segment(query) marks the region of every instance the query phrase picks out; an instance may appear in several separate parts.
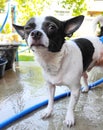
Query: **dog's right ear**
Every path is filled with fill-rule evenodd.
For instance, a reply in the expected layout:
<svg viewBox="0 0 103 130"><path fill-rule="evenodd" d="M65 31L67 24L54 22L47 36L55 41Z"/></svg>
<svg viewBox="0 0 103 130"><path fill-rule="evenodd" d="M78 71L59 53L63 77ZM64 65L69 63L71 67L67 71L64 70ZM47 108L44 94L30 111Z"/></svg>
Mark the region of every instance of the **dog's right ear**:
<svg viewBox="0 0 103 130"><path fill-rule="evenodd" d="M13 26L19 35L24 39L25 39L24 26L20 26L13 24Z"/></svg>

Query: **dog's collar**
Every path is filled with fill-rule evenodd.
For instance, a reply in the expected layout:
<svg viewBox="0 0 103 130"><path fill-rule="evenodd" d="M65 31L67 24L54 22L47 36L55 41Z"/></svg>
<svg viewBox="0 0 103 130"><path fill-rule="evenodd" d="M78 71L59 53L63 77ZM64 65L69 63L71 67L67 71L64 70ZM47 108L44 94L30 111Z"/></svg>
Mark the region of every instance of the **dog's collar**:
<svg viewBox="0 0 103 130"><path fill-rule="evenodd" d="M99 36L99 40L103 43L103 36L101 36L100 38Z"/></svg>

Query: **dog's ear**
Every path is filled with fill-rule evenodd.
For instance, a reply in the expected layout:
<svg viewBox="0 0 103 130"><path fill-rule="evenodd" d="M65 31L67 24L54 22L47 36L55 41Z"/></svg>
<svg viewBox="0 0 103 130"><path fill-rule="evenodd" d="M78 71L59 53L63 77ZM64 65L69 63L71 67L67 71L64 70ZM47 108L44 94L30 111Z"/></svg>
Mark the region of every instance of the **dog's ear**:
<svg viewBox="0 0 103 130"><path fill-rule="evenodd" d="M65 22L64 26L65 30L65 35L69 37L71 37L75 31L79 28L82 23L84 19L84 17L85 16L81 15L70 19L66 21Z"/></svg>
<svg viewBox="0 0 103 130"><path fill-rule="evenodd" d="M20 26L13 24L13 26L19 35L24 39L25 39L24 26Z"/></svg>

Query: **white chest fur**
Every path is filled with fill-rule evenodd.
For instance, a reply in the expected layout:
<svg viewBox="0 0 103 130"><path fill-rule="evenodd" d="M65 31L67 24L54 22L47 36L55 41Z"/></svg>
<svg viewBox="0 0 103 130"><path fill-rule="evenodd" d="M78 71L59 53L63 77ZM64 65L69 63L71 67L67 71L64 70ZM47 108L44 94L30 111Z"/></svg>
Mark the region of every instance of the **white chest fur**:
<svg viewBox="0 0 103 130"><path fill-rule="evenodd" d="M60 51L61 52L54 53L47 51L47 48L41 48L43 47L39 48L38 48L36 52L36 56L37 60L40 64L45 72L46 73L50 75L57 75L57 72L58 74L60 67L61 69L61 63L63 59L64 55L64 50Z"/></svg>
<svg viewBox="0 0 103 130"><path fill-rule="evenodd" d="M72 83L71 79L73 80L75 76L74 77L74 72L77 76L79 75L77 74L82 72L82 63L79 61L83 61L81 59L81 55L80 51L76 45L74 43L70 42L71 43L65 43L62 48L60 52L52 53L54 52L50 52L46 49L48 48L40 47L38 47L34 48L37 60L40 64L42 67L44 71L44 76L48 82L51 82L52 84L59 85L66 85L66 82L71 81ZM80 68L80 71L78 72L77 69L78 68ZM78 63L77 61L78 58ZM79 59L78 57L79 55Z"/></svg>

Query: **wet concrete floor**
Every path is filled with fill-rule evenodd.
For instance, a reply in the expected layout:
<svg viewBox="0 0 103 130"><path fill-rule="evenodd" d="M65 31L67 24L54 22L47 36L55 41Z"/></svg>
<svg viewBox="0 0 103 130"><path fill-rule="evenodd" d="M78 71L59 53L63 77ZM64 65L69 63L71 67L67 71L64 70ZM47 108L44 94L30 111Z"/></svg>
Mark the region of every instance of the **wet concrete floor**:
<svg viewBox="0 0 103 130"><path fill-rule="evenodd" d="M68 128L62 124L65 116L67 106L70 98L68 97L67 97L56 102L55 101L54 110L52 117L46 120L41 120L41 115L45 108L40 109L31 113L18 121L17 121L2 129L3 130L103 130L103 84L91 90L86 94L81 94L80 98L75 110L76 121L76 125L72 128ZM48 96L47 91L47 87L45 86L45 82L43 79L41 68L39 67L37 63L33 62L20 62L16 64L16 71L11 70L13 69L5 71L5 76L1 79L0 80L0 123L20 112L40 102L45 100ZM91 82L98 79L99 78L103 77L103 71L94 69L89 75L89 81ZM67 87L61 86L63 87L57 87L56 94L60 94L68 91L69 90Z"/></svg>

